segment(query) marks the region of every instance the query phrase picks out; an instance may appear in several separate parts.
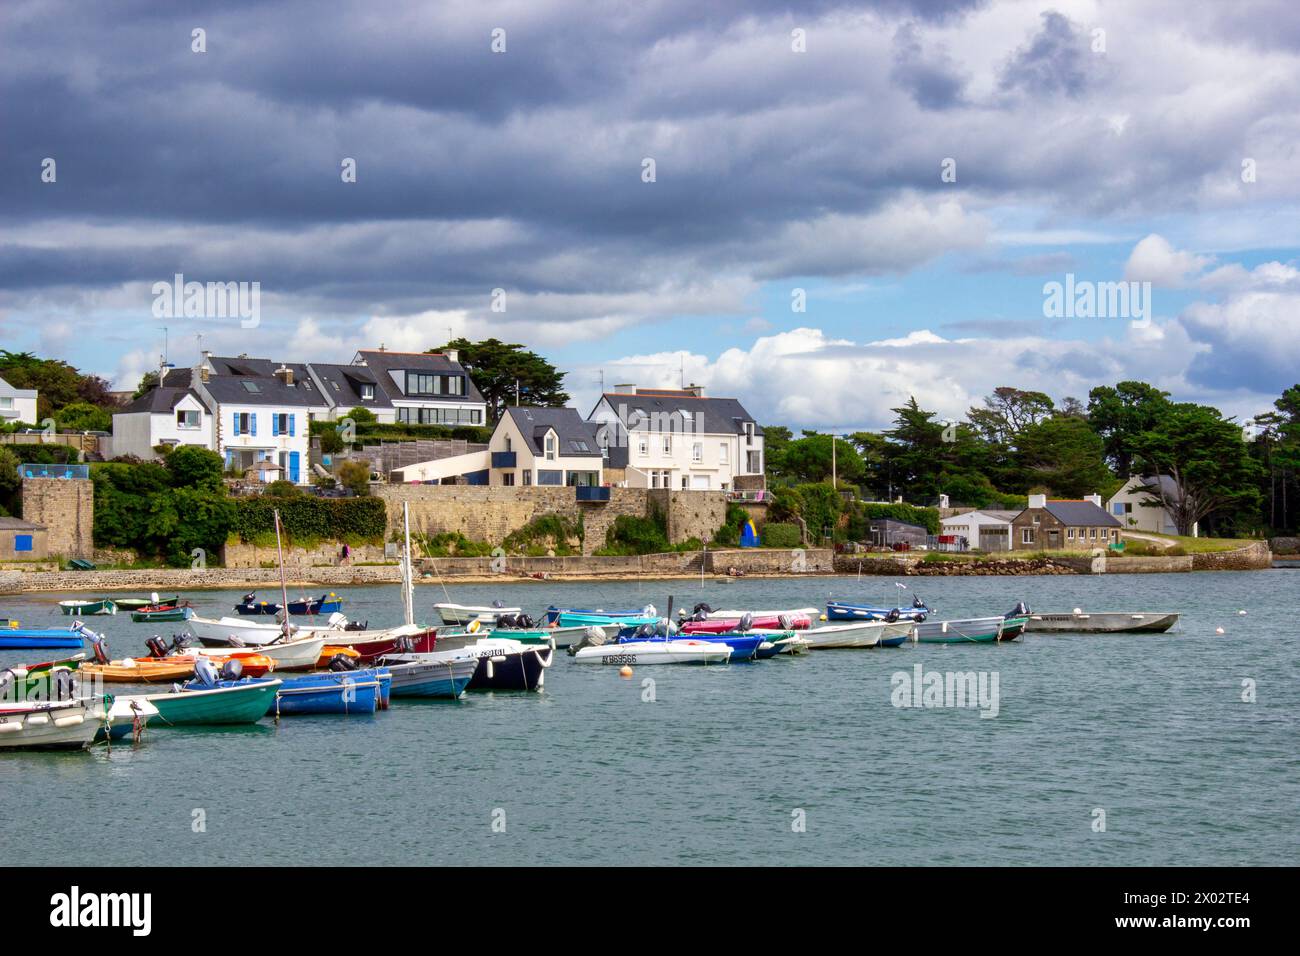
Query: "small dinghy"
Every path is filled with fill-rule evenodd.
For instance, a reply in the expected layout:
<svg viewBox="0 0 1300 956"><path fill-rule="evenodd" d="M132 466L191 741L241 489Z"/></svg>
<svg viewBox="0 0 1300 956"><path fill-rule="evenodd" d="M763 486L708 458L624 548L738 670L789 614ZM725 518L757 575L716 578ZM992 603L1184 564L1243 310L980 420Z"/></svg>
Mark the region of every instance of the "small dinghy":
<svg viewBox="0 0 1300 956"><path fill-rule="evenodd" d="M1180 616L1179 612L1085 612L1079 608L1071 612L1057 613L1034 613L1029 615L1026 630L1033 632L1079 633L1159 633L1167 631L1176 624Z"/></svg>
<svg viewBox="0 0 1300 956"><path fill-rule="evenodd" d="M306 598L288 602L289 614L294 615L324 615L342 612L342 598L331 591L316 598ZM276 615L280 613L284 604L256 600L256 591L244 595L243 601L235 606L235 610L241 615Z"/></svg>
<svg viewBox="0 0 1300 956"><path fill-rule="evenodd" d="M445 625L464 625L476 620L493 623L502 615L519 615L522 609L518 607L506 607L497 602L490 606L469 606L452 603L438 603L433 605L433 609Z"/></svg>
<svg viewBox="0 0 1300 956"><path fill-rule="evenodd" d="M504 638L486 637L460 648L422 653L390 655L386 660L397 662L443 663L460 660L471 660L475 662L475 671L465 690L541 690L544 684L545 671L553 663L554 649L552 645L530 645Z"/></svg>
<svg viewBox="0 0 1300 956"><path fill-rule="evenodd" d="M436 698L459 699L468 686L478 666L478 660L471 657L438 661L405 659L401 654L382 658L380 664L390 672L392 682L391 695L395 697L416 698Z"/></svg>
<svg viewBox="0 0 1300 956"><path fill-rule="evenodd" d="M17 649L80 649L84 644L75 629L75 622L73 628L53 628L23 627L18 620L0 620L0 650Z"/></svg>
<svg viewBox="0 0 1300 956"><path fill-rule="evenodd" d="M313 636L293 639L276 643L259 644L249 650L274 662L274 670L279 671L304 671L313 669L320 658L322 650L326 643L325 636ZM216 648L203 647L195 649L195 655L217 661L230 657L237 652L236 648L227 646Z"/></svg>
<svg viewBox="0 0 1300 956"><path fill-rule="evenodd" d="M126 598L113 600L119 611L134 611L153 606L179 606L181 602L180 596L176 595L170 598L161 598L155 591L147 598Z"/></svg>
<svg viewBox="0 0 1300 956"><path fill-rule="evenodd" d="M174 622L189 620L194 614L193 608L187 605L181 606L161 606L151 605L131 612L132 622L139 623Z"/></svg>
<svg viewBox="0 0 1300 956"><path fill-rule="evenodd" d="M950 644L967 643L997 643L1000 639L1007 620L1003 617L993 617L920 622L913 625L913 640L920 643Z"/></svg>
<svg viewBox="0 0 1300 956"><path fill-rule="evenodd" d="M116 698L120 700L138 699L152 704L158 711L156 726L230 725L254 723L274 710L276 699L276 693L282 682L278 679L249 680L229 686L190 690L173 689L172 693Z"/></svg>
<svg viewBox="0 0 1300 956"><path fill-rule="evenodd" d="M159 715L158 709L149 701L139 697L118 696L109 698L110 702L104 715L104 720L95 736L95 741L112 740L120 740L129 736L138 741L142 735L150 719Z"/></svg>
<svg viewBox="0 0 1300 956"><path fill-rule="evenodd" d="M913 602L909 608L885 607L849 602L828 602L826 618L831 621L867 620L885 620L896 621L902 619L917 622L924 621L932 611L919 597L913 594Z"/></svg>
<svg viewBox="0 0 1300 956"><path fill-rule="evenodd" d="M279 685L273 709L275 716L323 715L359 715L372 714L386 706L385 682L390 680L386 671L360 670L347 672L316 674L274 681ZM209 682L200 677L184 685L182 689L185 693L209 691L214 688L229 689L256 687L270 682L263 679L247 678Z"/></svg>
<svg viewBox="0 0 1300 956"><path fill-rule="evenodd" d="M107 599L94 601L78 600L67 600L58 602L63 615L69 616L115 615L118 611L117 603Z"/></svg>

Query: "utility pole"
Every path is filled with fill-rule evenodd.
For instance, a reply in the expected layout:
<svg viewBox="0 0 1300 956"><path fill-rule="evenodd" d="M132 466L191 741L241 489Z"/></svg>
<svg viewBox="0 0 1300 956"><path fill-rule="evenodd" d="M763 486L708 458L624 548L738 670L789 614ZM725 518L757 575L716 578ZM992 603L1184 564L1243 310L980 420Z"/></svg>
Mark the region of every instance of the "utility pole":
<svg viewBox="0 0 1300 956"><path fill-rule="evenodd" d="M832 484L834 489L838 488L837 475L836 442L836 437L834 433L831 434L832 444Z"/></svg>

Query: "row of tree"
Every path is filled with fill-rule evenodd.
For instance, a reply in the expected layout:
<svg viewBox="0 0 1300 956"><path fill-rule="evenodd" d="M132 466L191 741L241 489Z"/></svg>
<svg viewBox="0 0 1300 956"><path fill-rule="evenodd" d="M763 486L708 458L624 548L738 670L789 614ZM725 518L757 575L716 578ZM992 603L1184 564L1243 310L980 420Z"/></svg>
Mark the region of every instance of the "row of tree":
<svg viewBox="0 0 1300 956"><path fill-rule="evenodd" d="M840 481L859 488L864 497L934 505L944 493L953 505L1022 507L1027 493L1043 493L1063 498L1113 494L1130 476L1168 476L1173 482L1148 485L1148 500L1163 503L1184 535L1199 523L1202 534L1246 534L1294 529L1297 521L1297 476L1300 472L1300 385L1286 391L1271 412L1243 425L1210 406L1172 401L1169 394L1143 382L1130 381L1091 389L1086 404L1070 397L1058 404L1046 393L999 387L960 422L946 421L911 399L894 411L893 427L880 433L858 432L834 441L829 434L806 431L797 437L781 426L764 427L768 473L776 485L830 481L833 466Z"/></svg>
<svg viewBox="0 0 1300 956"><path fill-rule="evenodd" d="M97 375L86 375L62 360L40 358L29 352L14 352L0 349L0 377L17 389L37 389L38 422L22 423L33 427L52 417L59 430L78 432L111 429L111 414L120 407L111 391L109 383Z"/></svg>

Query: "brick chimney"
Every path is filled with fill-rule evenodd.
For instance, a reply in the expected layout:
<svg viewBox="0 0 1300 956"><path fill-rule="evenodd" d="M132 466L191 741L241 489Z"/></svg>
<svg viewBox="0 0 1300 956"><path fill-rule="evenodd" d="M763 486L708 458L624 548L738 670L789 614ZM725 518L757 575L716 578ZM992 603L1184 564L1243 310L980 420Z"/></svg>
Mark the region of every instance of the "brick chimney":
<svg viewBox="0 0 1300 956"><path fill-rule="evenodd" d="M287 386L293 386L294 382L293 371L283 364L274 372L275 377L283 384Z"/></svg>
<svg viewBox="0 0 1300 956"><path fill-rule="evenodd" d="M704 386L693 383L683 389L683 391L697 398L704 398Z"/></svg>

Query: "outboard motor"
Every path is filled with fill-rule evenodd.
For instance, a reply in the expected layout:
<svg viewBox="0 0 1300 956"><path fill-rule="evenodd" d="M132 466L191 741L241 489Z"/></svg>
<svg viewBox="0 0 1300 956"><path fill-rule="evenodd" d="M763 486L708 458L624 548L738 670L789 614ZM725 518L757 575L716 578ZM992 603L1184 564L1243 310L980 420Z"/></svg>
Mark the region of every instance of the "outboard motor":
<svg viewBox="0 0 1300 956"><path fill-rule="evenodd" d="M496 625L497 629L509 629L515 626L514 622L515 618L513 614L501 614L496 617Z"/></svg>
<svg viewBox="0 0 1300 956"><path fill-rule="evenodd" d="M536 626L534 620L526 613L521 613L516 616L517 626L523 629L531 629Z"/></svg>
<svg viewBox="0 0 1300 956"><path fill-rule="evenodd" d="M585 629L583 636L569 646L567 650L570 656L574 656L582 648L588 646L603 646L607 640L605 632L602 628L592 626Z"/></svg>
<svg viewBox="0 0 1300 956"><path fill-rule="evenodd" d="M707 612L701 609L698 609L693 612L689 618L690 622L704 622L708 620Z"/></svg>
<svg viewBox="0 0 1300 956"><path fill-rule="evenodd" d="M328 669L332 672L343 672L354 671L358 669L357 663L351 658L344 654L336 654L330 660L328 664Z"/></svg>
<svg viewBox="0 0 1300 956"><path fill-rule="evenodd" d="M237 681L242 677L243 671L243 666L241 661L235 657L224 662L220 671L220 677L222 680Z"/></svg>
<svg viewBox="0 0 1300 956"><path fill-rule="evenodd" d="M246 593L243 597L243 603L247 604L251 604L255 601L256 597L256 591Z"/></svg>
<svg viewBox="0 0 1300 956"><path fill-rule="evenodd" d="M701 602L695 605L692 610L692 615L698 615L702 613L707 617L707 614L712 612L713 610L709 604Z"/></svg>
<svg viewBox="0 0 1300 956"><path fill-rule="evenodd" d="M924 613L920 613L914 616L914 623L920 623L924 622L928 618L928 614Z"/></svg>
<svg viewBox="0 0 1300 956"><path fill-rule="evenodd" d="M647 604L642 610L643 616L650 617L657 617L657 608L652 604Z"/></svg>
<svg viewBox="0 0 1300 956"><path fill-rule="evenodd" d="M1025 616L1029 615L1030 611L1027 605L1022 600L1010 611L1004 615L1004 619L1010 619L1016 617Z"/></svg>
<svg viewBox="0 0 1300 956"><path fill-rule="evenodd" d="M195 677L199 683L206 687L215 687L219 676L215 666L207 657L201 656L196 660L195 667Z"/></svg>
<svg viewBox="0 0 1300 956"><path fill-rule="evenodd" d="M920 609L925 607L924 602L920 600L918 596L914 592L912 607Z"/></svg>
<svg viewBox="0 0 1300 956"><path fill-rule="evenodd" d="M901 616L899 608L893 608L884 616L883 620L888 623L894 623L898 621Z"/></svg>
<svg viewBox="0 0 1300 956"><path fill-rule="evenodd" d="M753 614L747 611L740 619L737 630L743 633L749 631L753 625Z"/></svg>
<svg viewBox="0 0 1300 956"><path fill-rule="evenodd" d="M659 618L654 625L654 635L660 637L668 637L671 624L668 618Z"/></svg>
<svg viewBox="0 0 1300 956"><path fill-rule="evenodd" d="M646 638L655 636L655 625L650 623L645 623L636 627L634 631L634 636Z"/></svg>
<svg viewBox="0 0 1300 956"><path fill-rule="evenodd" d="M363 631L368 629L368 620L365 622L349 622L344 625L343 630L348 631Z"/></svg>
<svg viewBox="0 0 1300 956"><path fill-rule="evenodd" d="M96 662L100 664L107 664L110 660L107 642L103 636L86 629L83 634L91 640L94 657Z"/></svg>
<svg viewBox="0 0 1300 956"><path fill-rule="evenodd" d="M792 619L785 613L778 615L778 623L781 630L786 631L791 630L793 627Z"/></svg>
<svg viewBox="0 0 1300 956"><path fill-rule="evenodd" d="M173 634L170 653L180 653L189 648L191 643L189 635L183 634Z"/></svg>
<svg viewBox="0 0 1300 956"><path fill-rule="evenodd" d="M158 636L156 635L144 641L150 653L150 656L156 658L162 658L167 656L168 650L168 645Z"/></svg>
<svg viewBox="0 0 1300 956"><path fill-rule="evenodd" d="M503 603L499 600L492 600L491 607L495 608L499 608L503 607Z"/></svg>

